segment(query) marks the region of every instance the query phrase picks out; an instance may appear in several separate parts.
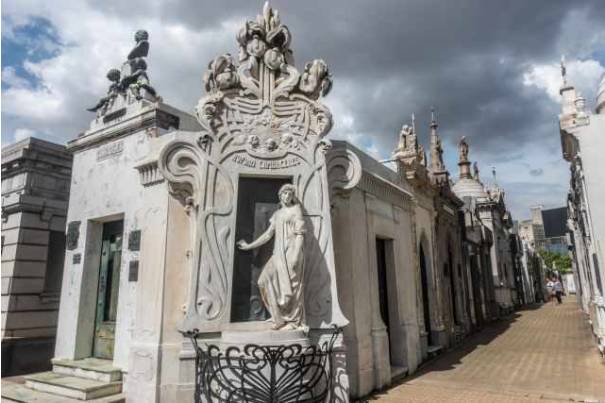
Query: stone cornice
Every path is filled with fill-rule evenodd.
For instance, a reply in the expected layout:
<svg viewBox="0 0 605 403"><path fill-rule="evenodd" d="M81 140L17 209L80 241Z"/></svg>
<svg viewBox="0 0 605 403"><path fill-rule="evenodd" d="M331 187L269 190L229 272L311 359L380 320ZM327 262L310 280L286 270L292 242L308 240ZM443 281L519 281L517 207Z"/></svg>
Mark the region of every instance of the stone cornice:
<svg viewBox="0 0 605 403"><path fill-rule="evenodd" d="M364 170L362 173L361 180L357 186L362 190L402 208L407 211L412 210L412 203L414 199L413 195L397 184L394 183Z"/></svg>
<svg viewBox="0 0 605 403"><path fill-rule="evenodd" d="M116 122L112 124L99 129L87 132L75 139L68 142L67 149L71 152L75 152L91 148L100 144L105 143L120 138L125 137L133 133L152 128L158 128L167 130L171 128L179 129L179 117L167 111L163 110L164 104L155 103L153 104L149 103L139 108L140 110L123 118L116 119Z"/></svg>

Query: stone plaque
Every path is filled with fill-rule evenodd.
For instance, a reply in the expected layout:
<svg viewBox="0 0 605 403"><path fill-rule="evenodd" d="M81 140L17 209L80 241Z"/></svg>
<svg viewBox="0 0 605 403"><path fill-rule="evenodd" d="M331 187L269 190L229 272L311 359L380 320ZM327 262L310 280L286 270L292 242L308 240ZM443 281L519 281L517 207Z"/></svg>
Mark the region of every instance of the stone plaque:
<svg viewBox="0 0 605 403"><path fill-rule="evenodd" d="M141 230L134 230L129 233L128 244L128 249L131 251L140 251Z"/></svg>
<svg viewBox="0 0 605 403"><path fill-rule="evenodd" d="M97 151L97 161L101 161L118 155L122 153L124 148L124 145L122 141L117 141L101 146Z"/></svg>
<svg viewBox="0 0 605 403"><path fill-rule="evenodd" d="M68 224L66 239L66 250L73 250L77 248L79 236L79 229L81 222L79 221L73 221Z"/></svg>
<svg viewBox="0 0 605 403"><path fill-rule="evenodd" d="M103 119L103 123L106 123L119 118L125 115L127 110L126 108L121 108L104 116Z"/></svg>
<svg viewBox="0 0 605 403"><path fill-rule="evenodd" d="M73 255L72 259L72 263L75 264L80 264L81 262L81 254L79 253L77 253Z"/></svg>
<svg viewBox="0 0 605 403"><path fill-rule="evenodd" d="M128 281L130 282L134 282L138 281L139 261L137 260L132 260L129 262L129 266Z"/></svg>

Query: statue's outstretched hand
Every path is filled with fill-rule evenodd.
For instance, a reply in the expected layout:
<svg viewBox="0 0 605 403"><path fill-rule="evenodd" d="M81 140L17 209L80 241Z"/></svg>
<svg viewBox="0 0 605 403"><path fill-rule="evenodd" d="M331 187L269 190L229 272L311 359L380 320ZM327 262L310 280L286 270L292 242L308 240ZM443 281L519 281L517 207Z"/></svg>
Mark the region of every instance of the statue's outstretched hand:
<svg viewBox="0 0 605 403"><path fill-rule="evenodd" d="M244 250L248 250L250 249L249 245L246 241L242 239L243 240L239 240L236 244L237 245L239 249Z"/></svg>

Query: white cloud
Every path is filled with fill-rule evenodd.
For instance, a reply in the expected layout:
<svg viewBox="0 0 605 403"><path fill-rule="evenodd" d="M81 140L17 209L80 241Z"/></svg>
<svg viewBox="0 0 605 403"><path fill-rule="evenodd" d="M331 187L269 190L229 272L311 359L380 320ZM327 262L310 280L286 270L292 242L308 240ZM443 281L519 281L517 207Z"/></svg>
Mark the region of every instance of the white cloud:
<svg viewBox="0 0 605 403"><path fill-rule="evenodd" d="M2 91L3 117L9 119L13 128L27 125L56 139L67 141L86 128L93 116L84 109L95 104L100 97L104 96L108 85L106 73L110 68L119 67L125 60L128 52L134 44L134 31L142 28L149 31L151 47L148 64L151 82L166 102L185 110L192 111L196 101L202 94L202 74L209 60L220 52L236 48L235 33L241 21L236 18L227 20L214 26L194 29L178 23L164 21L158 16L144 14L154 12L148 8L142 8L145 12L135 15L126 15L111 12L101 13L85 2L74 2L63 0L53 2L31 1L3 3L3 17L10 23L2 27L4 38L18 38L17 29L26 25L39 23L39 17L48 20L56 30L60 44L55 44L59 50L52 57L38 61L31 59L25 61L23 68L36 79L35 85L31 85L25 80L17 75L14 68L8 67L2 70L2 80L10 86ZM45 51L56 50L44 37L36 46Z"/></svg>
<svg viewBox="0 0 605 403"><path fill-rule="evenodd" d="M16 87L20 88L30 86L27 80L17 75L15 67L9 66L4 68L3 67L1 74L1 78L2 82L12 87Z"/></svg>
<svg viewBox="0 0 605 403"><path fill-rule="evenodd" d="M29 137L32 137L36 134L33 130L25 128L18 128L20 129L16 129L14 133L14 137L16 142L23 140Z"/></svg>
<svg viewBox="0 0 605 403"><path fill-rule="evenodd" d="M574 85L587 99L590 104L594 96L601 76L605 71L605 67L596 60L590 59L585 60L574 60L566 63L567 69L567 79L568 83ZM560 99L559 91L562 85L561 69L559 64L554 63L550 64L533 64L523 73L523 85L530 87L535 87L544 91L554 102L559 103Z"/></svg>

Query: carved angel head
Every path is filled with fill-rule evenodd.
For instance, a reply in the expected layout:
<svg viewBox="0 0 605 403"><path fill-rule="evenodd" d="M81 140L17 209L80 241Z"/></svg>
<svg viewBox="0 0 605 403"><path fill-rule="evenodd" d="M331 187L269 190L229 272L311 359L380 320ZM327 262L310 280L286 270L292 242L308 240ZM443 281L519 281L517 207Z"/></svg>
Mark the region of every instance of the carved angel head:
<svg viewBox="0 0 605 403"><path fill-rule="evenodd" d="M217 57L209 63L208 70L204 75L203 79L205 84L206 91L223 90L236 86L238 82L235 65L232 56L229 54L225 54Z"/></svg>
<svg viewBox="0 0 605 403"><path fill-rule="evenodd" d="M305 69L300 80L299 87L302 92L314 98L318 98L320 94L324 96L331 90L332 82L327 64L322 59L317 59L305 65Z"/></svg>

